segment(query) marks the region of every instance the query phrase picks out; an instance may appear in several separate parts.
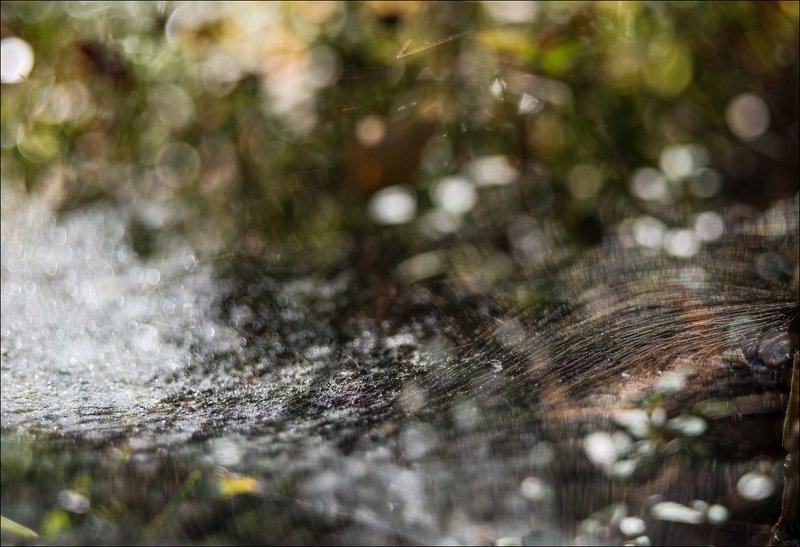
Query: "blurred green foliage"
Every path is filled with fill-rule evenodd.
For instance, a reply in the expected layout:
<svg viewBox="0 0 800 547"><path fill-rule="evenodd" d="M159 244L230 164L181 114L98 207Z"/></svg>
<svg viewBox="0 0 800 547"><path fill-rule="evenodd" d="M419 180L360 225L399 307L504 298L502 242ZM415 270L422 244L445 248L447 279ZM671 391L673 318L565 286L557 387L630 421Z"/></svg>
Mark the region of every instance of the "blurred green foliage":
<svg viewBox="0 0 800 547"><path fill-rule="evenodd" d="M180 203L192 210L189 223L199 236L260 250L264 240L319 252L342 244L341 236L374 228L366 215L368 195L381 187L400 184L410 187L416 204L411 217L424 233L437 232L423 221L438 204L428 196L442 177L460 173L486 193L473 167L482 158L499 156L512 178L522 194L530 193L579 238L609 218L609 204L637 203L652 212L723 195L762 205L797 192L798 162L798 6L797 2L580 2L498 3L402 2L342 3L3 2L1 38L19 37L31 46L35 61L25 79L2 84L2 186L40 194L62 211L99 198ZM665 176L649 194L634 184L636 170L650 165ZM459 211L441 233L469 224L469 211Z"/></svg>

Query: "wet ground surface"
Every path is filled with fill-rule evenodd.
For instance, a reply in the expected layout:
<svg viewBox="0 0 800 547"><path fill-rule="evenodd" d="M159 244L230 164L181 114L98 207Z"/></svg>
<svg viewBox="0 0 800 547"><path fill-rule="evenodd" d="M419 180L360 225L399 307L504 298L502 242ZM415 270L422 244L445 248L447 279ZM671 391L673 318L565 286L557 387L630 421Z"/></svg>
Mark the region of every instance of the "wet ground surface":
<svg viewBox="0 0 800 547"><path fill-rule="evenodd" d="M727 234L690 257L669 256L633 243L644 228L634 220L619 225L601 244L581 253L558 253L558 241L541 236L547 251L524 246L535 230L523 217L509 233L511 264L503 273L485 272L496 234L475 232L473 241L421 250L458 266L456 276L420 277L408 261L376 279L374 261L382 243L371 240L322 270L289 260L229 254L202 246L169 225L177 212L145 205L128 209L101 203L56 216L32 200L4 210L2 221L2 499L4 516L31 528L47 543L170 542L560 544L763 544L778 514L782 474L781 426L787 398L797 307L791 276L797 260L797 199L762 212L731 209L723 218ZM4 531L4 542L34 541Z"/></svg>

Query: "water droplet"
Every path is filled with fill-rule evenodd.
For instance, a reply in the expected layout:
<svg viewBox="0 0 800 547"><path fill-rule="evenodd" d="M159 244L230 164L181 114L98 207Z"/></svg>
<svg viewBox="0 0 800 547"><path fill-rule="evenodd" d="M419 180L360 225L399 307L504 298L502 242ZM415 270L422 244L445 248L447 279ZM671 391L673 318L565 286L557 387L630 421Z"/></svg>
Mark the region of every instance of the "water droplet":
<svg viewBox="0 0 800 547"><path fill-rule="evenodd" d="M145 275L145 279L148 284L153 285L157 285L161 279L160 273L157 269L151 268L146 271Z"/></svg>

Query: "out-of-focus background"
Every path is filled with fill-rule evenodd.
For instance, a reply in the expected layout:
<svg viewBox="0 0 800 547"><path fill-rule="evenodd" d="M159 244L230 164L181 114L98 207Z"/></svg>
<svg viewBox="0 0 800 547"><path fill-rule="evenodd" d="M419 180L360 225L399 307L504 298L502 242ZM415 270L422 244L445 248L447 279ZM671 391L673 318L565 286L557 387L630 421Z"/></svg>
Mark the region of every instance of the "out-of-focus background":
<svg viewBox="0 0 800 547"><path fill-rule="evenodd" d="M326 254L355 230L395 225L433 239L452 234L471 222L473 208L498 186L517 185L547 207L574 238L594 243L614 210L634 205L655 213L730 197L762 207L796 193L798 176L797 2L644 3L636 2L336 3L6 2L2 9L2 171L5 208L21 195L42 195L55 210L68 210L94 200L180 202L191 208L192 232L225 248L246 237L251 246L270 241Z"/></svg>

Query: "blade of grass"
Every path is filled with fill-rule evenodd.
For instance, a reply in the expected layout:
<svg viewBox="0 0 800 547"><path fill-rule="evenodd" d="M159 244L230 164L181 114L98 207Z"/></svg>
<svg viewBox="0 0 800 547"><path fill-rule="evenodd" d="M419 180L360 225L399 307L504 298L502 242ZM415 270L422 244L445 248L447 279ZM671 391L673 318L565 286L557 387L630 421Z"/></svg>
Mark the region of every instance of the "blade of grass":
<svg viewBox="0 0 800 547"><path fill-rule="evenodd" d="M26 539L36 539L39 537L36 532L4 516L0 516L0 530Z"/></svg>
<svg viewBox="0 0 800 547"><path fill-rule="evenodd" d="M147 527L144 532L144 539L147 541L152 539L161 531L163 527L184 500L191 489L203 475L199 470L193 470L184 482L180 489L176 494L164 508L153 520Z"/></svg>

